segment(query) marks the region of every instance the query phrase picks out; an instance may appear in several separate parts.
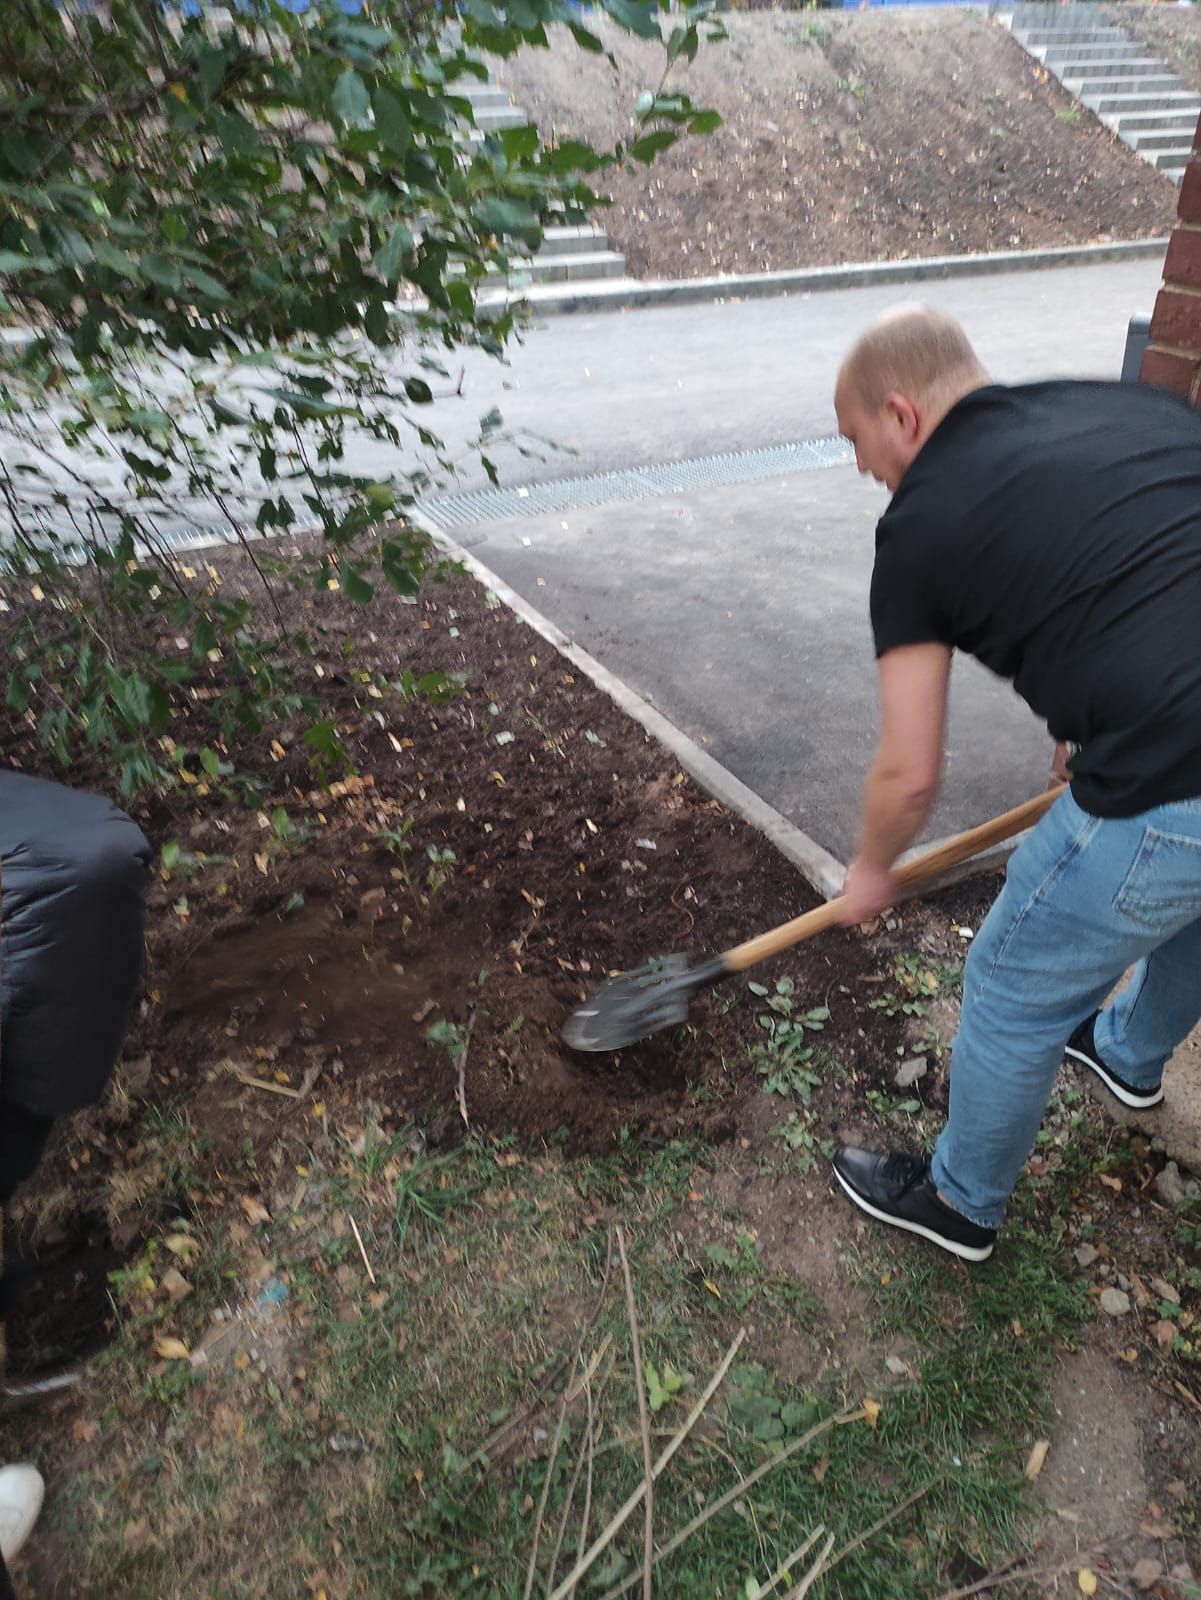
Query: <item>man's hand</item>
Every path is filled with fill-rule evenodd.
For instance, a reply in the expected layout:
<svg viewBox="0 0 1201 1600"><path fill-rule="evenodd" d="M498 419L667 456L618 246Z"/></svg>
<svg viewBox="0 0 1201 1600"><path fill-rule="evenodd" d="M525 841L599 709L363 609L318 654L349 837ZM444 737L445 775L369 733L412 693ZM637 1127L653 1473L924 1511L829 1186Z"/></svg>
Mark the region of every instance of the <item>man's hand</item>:
<svg viewBox="0 0 1201 1600"><path fill-rule="evenodd" d="M847 869L842 894L843 902L838 919L843 926L852 926L871 919L896 901L895 877L892 869L883 868L863 857L856 857Z"/></svg>
<svg viewBox="0 0 1201 1600"><path fill-rule="evenodd" d="M1071 781L1070 761L1073 747L1065 742L1056 742L1054 746L1048 788L1055 788Z"/></svg>

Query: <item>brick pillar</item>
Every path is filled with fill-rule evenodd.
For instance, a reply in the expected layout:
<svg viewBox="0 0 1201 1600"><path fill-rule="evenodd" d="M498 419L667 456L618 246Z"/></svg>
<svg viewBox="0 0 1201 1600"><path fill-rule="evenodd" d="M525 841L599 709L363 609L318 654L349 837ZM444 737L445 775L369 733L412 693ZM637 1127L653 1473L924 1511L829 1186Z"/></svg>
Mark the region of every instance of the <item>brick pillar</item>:
<svg viewBox="0 0 1201 1600"><path fill-rule="evenodd" d="M1163 285L1157 297L1150 328L1150 340L1140 369L1140 381L1174 391L1201 407L1201 123L1199 119L1191 158L1183 178L1179 195L1178 216L1165 261Z"/></svg>

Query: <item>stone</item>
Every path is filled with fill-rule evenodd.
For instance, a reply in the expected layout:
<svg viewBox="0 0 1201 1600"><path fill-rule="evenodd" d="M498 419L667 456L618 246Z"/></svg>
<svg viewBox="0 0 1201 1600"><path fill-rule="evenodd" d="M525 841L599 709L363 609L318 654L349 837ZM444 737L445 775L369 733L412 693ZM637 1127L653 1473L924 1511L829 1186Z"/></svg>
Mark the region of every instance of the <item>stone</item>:
<svg viewBox="0 0 1201 1600"><path fill-rule="evenodd" d="M1178 1165L1175 1161L1169 1161L1156 1177L1155 1186L1160 1199L1166 1204L1174 1207L1188 1198Z"/></svg>
<svg viewBox="0 0 1201 1600"><path fill-rule="evenodd" d="M904 1060L898 1067L893 1081L897 1087L903 1089L911 1088L926 1075L928 1068L928 1058L923 1055Z"/></svg>
<svg viewBox="0 0 1201 1600"><path fill-rule="evenodd" d="M1083 1243L1074 1250L1073 1254L1078 1265L1082 1268L1089 1268L1098 1258L1099 1251L1092 1245L1088 1243Z"/></svg>
<svg viewBox="0 0 1201 1600"><path fill-rule="evenodd" d="M1104 1289L1100 1296L1100 1306L1109 1316L1120 1317L1129 1314L1131 1307L1129 1295L1124 1291L1112 1287Z"/></svg>

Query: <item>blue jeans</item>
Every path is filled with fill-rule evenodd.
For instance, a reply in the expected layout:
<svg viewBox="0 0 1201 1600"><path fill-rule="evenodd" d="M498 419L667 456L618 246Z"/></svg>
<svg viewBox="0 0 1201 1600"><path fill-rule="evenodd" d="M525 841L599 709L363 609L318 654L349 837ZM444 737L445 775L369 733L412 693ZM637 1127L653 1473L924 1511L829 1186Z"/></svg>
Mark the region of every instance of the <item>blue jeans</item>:
<svg viewBox="0 0 1201 1600"><path fill-rule="evenodd" d="M1097 1022L1094 1044L1107 1067L1136 1087L1156 1086L1167 1058L1201 1018L1201 797L1156 808L1130 819L1103 819L1087 814L1066 791L1011 859L1003 890L973 942L965 970L962 1014L951 1062L949 1119L936 1145L931 1172L939 1191L954 1208L981 1226L996 1227L1039 1127L1069 1035L1103 1001L1130 966L1137 966L1131 984Z"/></svg>

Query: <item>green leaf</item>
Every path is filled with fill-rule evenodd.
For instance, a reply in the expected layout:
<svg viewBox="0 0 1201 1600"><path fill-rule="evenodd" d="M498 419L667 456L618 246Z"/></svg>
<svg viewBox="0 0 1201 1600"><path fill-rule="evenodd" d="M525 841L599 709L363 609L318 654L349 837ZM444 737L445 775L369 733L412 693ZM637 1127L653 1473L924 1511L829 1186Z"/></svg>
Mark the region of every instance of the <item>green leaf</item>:
<svg viewBox="0 0 1201 1600"><path fill-rule="evenodd" d="M473 210L473 216L477 224L487 232L500 237L517 237L534 248L540 242L542 233L540 219L528 203L507 198L493 197L478 203Z"/></svg>
<svg viewBox="0 0 1201 1600"><path fill-rule="evenodd" d="M342 567L340 577L343 590L349 599L356 604L368 604L374 596L374 586L354 567Z"/></svg>
<svg viewBox="0 0 1201 1600"><path fill-rule="evenodd" d="M404 155L412 144L411 126L406 111L399 97L389 89L381 85L376 88L372 97L376 129L381 141L388 150L398 155Z"/></svg>
<svg viewBox="0 0 1201 1600"><path fill-rule="evenodd" d="M506 159L512 162L531 157L537 152L539 145L539 132L536 126L528 125L503 129L500 134L500 140Z"/></svg>
<svg viewBox="0 0 1201 1600"><path fill-rule="evenodd" d="M589 53L604 54L604 45L600 38L582 25L571 21L569 27L576 44Z"/></svg>
<svg viewBox="0 0 1201 1600"><path fill-rule="evenodd" d="M352 68L347 68L339 76L335 83L331 98L332 109L343 122L352 124L365 122L371 110L371 101L362 77Z"/></svg>
<svg viewBox="0 0 1201 1600"><path fill-rule="evenodd" d="M163 870L169 873L178 866L183 851L178 841L169 841L163 845L160 856L160 863Z"/></svg>
<svg viewBox="0 0 1201 1600"><path fill-rule="evenodd" d="M657 6L648 0L602 0L603 9L626 30L641 37L657 39L661 38Z"/></svg>
<svg viewBox="0 0 1201 1600"><path fill-rule="evenodd" d="M398 277L402 264L412 247L413 241L412 231L404 224L398 222L392 229L387 240L373 258L372 265L381 278L390 283Z"/></svg>
<svg viewBox="0 0 1201 1600"><path fill-rule="evenodd" d="M408 399L416 404L430 404L433 399L433 391L425 380L415 377L409 377L404 380L403 386Z"/></svg>
<svg viewBox="0 0 1201 1600"><path fill-rule="evenodd" d="M676 143L679 136L677 131L668 129L659 129L641 137L629 147L629 154L638 161L644 164L650 164L656 156Z"/></svg>
<svg viewBox="0 0 1201 1600"><path fill-rule="evenodd" d="M724 120L716 110L705 110L695 115L689 122L689 132L693 134L707 134L712 132L723 125Z"/></svg>

